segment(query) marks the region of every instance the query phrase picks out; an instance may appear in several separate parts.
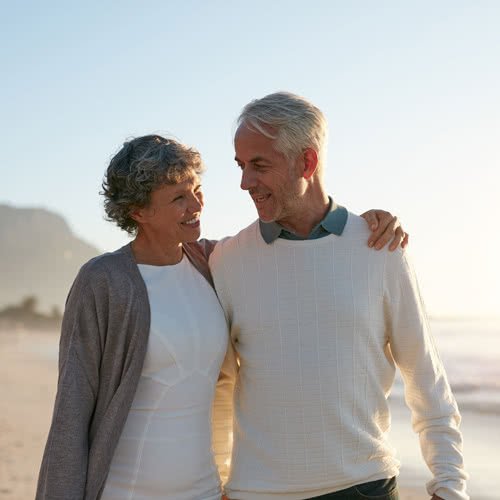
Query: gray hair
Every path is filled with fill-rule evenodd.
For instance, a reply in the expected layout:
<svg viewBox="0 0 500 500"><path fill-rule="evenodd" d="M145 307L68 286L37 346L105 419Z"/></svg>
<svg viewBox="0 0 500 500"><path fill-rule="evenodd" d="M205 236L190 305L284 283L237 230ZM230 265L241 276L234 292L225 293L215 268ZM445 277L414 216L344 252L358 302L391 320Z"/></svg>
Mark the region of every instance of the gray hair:
<svg viewBox="0 0 500 500"><path fill-rule="evenodd" d="M145 207L149 204L152 192L164 184L177 184L203 172L203 166L199 152L172 139L156 135L148 135L127 141L111 160L102 183L105 210L107 220L114 222L122 229L131 234L135 234L137 230L137 222L130 216L133 209Z"/></svg>
<svg viewBox="0 0 500 500"><path fill-rule="evenodd" d="M307 148L312 148L317 152L319 161L318 167L321 171L326 152L328 129L326 119L321 110L304 98L289 92L277 92L252 101L244 107L237 120L238 127L243 124L254 129L270 139L275 139L274 148L281 153L290 161Z"/></svg>

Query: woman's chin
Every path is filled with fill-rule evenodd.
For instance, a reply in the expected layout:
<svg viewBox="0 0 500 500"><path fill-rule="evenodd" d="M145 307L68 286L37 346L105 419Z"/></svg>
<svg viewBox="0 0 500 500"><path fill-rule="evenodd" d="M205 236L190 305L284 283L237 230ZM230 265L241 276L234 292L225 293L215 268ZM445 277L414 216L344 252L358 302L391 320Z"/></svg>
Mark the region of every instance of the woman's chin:
<svg viewBox="0 0 500 500"><path fill-rule="evenodd" d="M200 237L201 233L201 228L199 224L196 228L189 228L189 229L185 231L186 235L184 239L183 237L183 242L187 243L189 242L193 242L197 241Z"/></svg>

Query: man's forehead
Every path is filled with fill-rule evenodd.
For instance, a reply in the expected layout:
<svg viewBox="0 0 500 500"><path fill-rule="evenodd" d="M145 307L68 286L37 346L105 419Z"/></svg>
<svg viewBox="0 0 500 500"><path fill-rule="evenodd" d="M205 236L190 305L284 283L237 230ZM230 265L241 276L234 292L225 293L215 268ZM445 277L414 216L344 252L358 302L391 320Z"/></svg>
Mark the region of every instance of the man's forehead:
<svg viewBox="0 0 500 500"><path fill-rule="evenodd" d="M235 141L242 135L251 134L251 135L255 134L256 137L261 136L268 139L272 140L276 138L277 134L277 129L267 124L259 123L251 123L246 121L241 123L238 127L235 134Z"/></svg>
<svg viewBox="0 0 500 500"><path fill-rule="evenodd" d="M275 138L265 135L250 125L242 123L239 127L235 135L234 143L235 153L235 159L238 163L239 161L255 163L261 161L274 161L277 156L283 156L281 152L276 149Z"/></svg>

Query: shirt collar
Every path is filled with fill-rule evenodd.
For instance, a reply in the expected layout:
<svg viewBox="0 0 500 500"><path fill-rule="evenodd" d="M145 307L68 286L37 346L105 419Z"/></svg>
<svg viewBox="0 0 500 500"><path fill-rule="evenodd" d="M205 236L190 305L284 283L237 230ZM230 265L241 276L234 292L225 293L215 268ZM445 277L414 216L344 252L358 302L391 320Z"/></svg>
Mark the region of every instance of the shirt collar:
<svg viewBox="0 0 500 500"><path fill-rule="evenodd" d="M329 207L325 216L315 228L311 232L312 235L320 226L329 233L339 236L341 235L345 227L347 220L347 209L335 203L336 202L329 196ZM280 237L282 231L288 231L276 222L271 222L267 223L259 220L260 231L265 243L270 244Z"/></svg>

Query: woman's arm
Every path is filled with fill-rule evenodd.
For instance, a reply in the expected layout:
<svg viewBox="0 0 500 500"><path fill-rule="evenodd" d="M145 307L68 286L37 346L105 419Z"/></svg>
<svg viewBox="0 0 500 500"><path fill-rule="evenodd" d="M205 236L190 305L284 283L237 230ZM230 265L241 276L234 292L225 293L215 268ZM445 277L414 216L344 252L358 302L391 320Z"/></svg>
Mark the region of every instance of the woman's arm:
<svg viewBox="0 0 500 500"><path fill-rule="evenodd" d="M89 447L89 429L95 405L98 388L101 348L96 301L92 288L92 281L84 266L77 277L70 291L66 304L61 333L59 356L59 377L52 421L41 465L36 496L36 500L54 499L79 500L84 499Z"/></svg>

